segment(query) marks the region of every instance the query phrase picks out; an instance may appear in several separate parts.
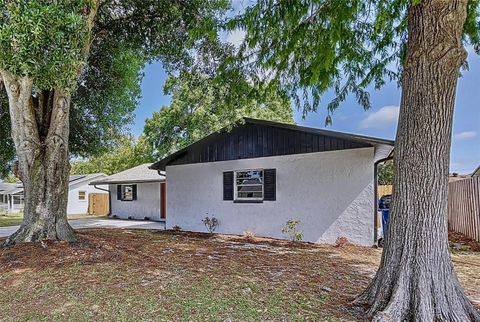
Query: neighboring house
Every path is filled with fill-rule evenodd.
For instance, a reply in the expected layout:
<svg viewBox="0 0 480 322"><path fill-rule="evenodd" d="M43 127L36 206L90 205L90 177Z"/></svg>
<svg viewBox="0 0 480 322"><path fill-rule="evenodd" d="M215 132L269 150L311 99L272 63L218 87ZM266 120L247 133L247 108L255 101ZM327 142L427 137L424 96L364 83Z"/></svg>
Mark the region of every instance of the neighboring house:
<svg viewBox="0 0 480 322"><path fill-rule="evenodd" d="M89 207L89 198L90 194L95 193L97 194L106 193L102 188L98 189L88 185L91 181L100 179L106 177L106 175L101 173L96 174L74 175L69 176L69 192L67 210L67 214L71 215L76 214L84 214L88 213ZM22 212L24 207L23 183L0 183L0 208L7 212L15 213ZM108 188L105 185L103 189Z"/></svg>
<svg viewBox="0 0 480 322"><path fill-rule="evenodd" d="M464 175L456 173L451 173L450 175L449 173L448 181L450 182L454 182L466 179L470 177L470 175Z"/></svg>
<svg viewBox="0 0 480 322"><path fill-rule="evenodd" d="M341 236L353 243L363 245L374 245L376 220L374 185L376 164L391 156L393 149L394 141L357 135L246 118L244 124L236 125L229 133L225 128L153 164L150 169L166 171L168 195L166 229L176 226L189 231L206 231L202 219L207 216L215 216L220 221L216 232L238 234L249 231L259 236L286 238L281 229L289 219L301 221L298 228L304 232L304 240L319 243L333 243Z"/></svg>
<svg viewBox="0 0 480 322"><path fill-rule="evenodd" d="M114 217L129 219L143 219L159 221L164 221L166 216L166 197L165 176L160 174L156 171L149 169L149 164L144 164L90 183L93 185L108 185L110 193L110 215Z"/></svg>
<svg viewBox="0 0 480 322"><path fill-rule="evenodd" d="M17 213L23 211L24 201L23 191L23 187L22 183L10 183L0 182L0 212L4 212Z"/></svg>

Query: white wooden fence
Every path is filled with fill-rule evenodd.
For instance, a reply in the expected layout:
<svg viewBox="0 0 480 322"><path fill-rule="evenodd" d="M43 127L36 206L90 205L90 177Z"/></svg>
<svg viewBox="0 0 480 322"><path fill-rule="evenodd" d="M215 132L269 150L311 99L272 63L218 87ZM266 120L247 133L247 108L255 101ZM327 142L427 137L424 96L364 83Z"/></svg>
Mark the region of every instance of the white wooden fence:
<svg viewBox="0 0 480 322"><path fill-rule="evenodd" d="M448 217L449 229L463 234L477 241L480 241L480 176L470 178L449 183Z"/></svg>

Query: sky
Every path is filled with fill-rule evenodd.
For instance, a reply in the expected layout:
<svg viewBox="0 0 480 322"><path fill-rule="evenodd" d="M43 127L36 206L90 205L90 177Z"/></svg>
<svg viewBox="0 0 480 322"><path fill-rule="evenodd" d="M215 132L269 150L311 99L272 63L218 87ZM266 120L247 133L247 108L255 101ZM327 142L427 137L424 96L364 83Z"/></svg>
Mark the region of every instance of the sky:
<svg viewBox="0 0 480 322"><path fill-rule="evenodd" d="M450 171L465 174L470 173L480 165L480 58L470 47L468 62L470 67L469 71L464 72L458 83L453 129ZM395 82L387 84L378 91L370 90L370 95L372 106L367 112L356 102L354 97L350 96L333 115L333 124L327 129L391 139L395 138L400 101L400 91ZM163 94L163 86L166 76L161 64L156 62L146 66L144 70L145 76L142 83L142 98L136 110L136 119L130 130L137 136L142 133L145 120L162 107L170 104L171 98ZM323 104L316 113L310 113L303 119L301 111L295 111L295 120L297 124L325 129L326 105L332 97L332 93L328 91L322 100ZM240 32L225 35L226 40L234 44L240 43L244 35Z"/></svg>

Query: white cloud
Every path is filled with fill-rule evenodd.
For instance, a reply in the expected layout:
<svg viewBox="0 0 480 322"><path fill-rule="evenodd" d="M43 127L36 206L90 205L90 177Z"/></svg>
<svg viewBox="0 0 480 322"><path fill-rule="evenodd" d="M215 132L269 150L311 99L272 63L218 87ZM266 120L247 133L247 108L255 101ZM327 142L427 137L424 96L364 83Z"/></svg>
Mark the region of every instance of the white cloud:
<svg viewBox="0 0 480 322"><path fill-rule="evenodd" d="M384 128L392 125L397 123L398 119L399 111L399 106L395 106L385 106L381 108L376 112L370 114L364 119L360 123L360 128L364 129L369 128Z"/></svg>
<svg viewBox="0 0 480 322"><path fill-rule="evenodd" d="M477 134L477 132L475 131L465 131L458 133L454 134L454 138L458 140L462 140L472 138L476 136Z"/></svg>

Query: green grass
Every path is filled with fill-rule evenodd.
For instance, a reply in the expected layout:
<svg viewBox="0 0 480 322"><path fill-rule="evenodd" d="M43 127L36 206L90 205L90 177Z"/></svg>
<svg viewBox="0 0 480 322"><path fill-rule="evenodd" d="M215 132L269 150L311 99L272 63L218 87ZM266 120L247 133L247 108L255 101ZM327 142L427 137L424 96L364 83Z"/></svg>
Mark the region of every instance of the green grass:
<svg viewBox="0 0 480 322"><path fill-rule="evenodd" d="M0 214L0 227L3 227L20 225L23 219L23 214L19 213L10 213L6 214ZM97 218L95 219L108 218L105 216L101 216L85 214L82 214L78 215L72 215L68 216L69 220L73 220L89 218Z"/></svg>
<svg viewBox="0 0 480 322"><path fill-rule="evenodd" d="M23 218L23 214L0 214L0 227L13 226L18 225L21 223Z"/></svg>

